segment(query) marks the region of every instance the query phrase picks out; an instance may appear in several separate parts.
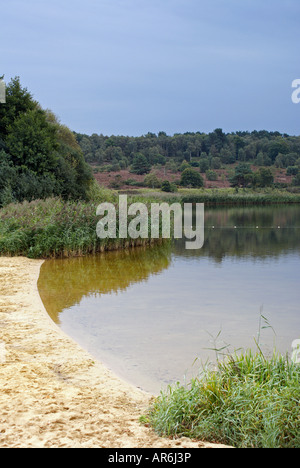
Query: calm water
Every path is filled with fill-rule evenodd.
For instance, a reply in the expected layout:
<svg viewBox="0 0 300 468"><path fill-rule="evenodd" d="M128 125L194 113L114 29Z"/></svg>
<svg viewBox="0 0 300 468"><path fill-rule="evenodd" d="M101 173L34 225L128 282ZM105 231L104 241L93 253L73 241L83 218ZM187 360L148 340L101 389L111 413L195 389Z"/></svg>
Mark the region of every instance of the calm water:
<svg viewBox="0 0 300 468"><path fill-rule="evenodd" d="M235 348L254 348L259 324L260 310L274 328L262 329L261 341L264 352L271 353L274 346L281 352L290 352L292 341L300 338L299 306L300 302L300 208L296 206L205 209L205 246L199 251L186 251L182 241L149 249L105 253L95 257L48 261L42 267L39 282L40 295L50 316L62 329L98 359L110 367L121 377L150 392L157 393L168 384L178 381L183 381L196 373L202 362L215 358L215 352L208 349L228 345L231 351ZM220 336L213 342L221 330Z"/></svg>

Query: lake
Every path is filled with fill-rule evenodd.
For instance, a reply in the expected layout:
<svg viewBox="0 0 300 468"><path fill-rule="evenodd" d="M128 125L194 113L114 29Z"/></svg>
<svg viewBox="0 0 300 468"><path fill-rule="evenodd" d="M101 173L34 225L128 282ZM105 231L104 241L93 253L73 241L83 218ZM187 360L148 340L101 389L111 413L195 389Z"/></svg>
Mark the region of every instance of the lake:
<svg viewBox="0 0 300 468"><path fill-rule="evenodd" d="M261 313L267 320L261 321L260 346L267 356L275 349L283 353L290 352L293 340L300 338L299 308L300 300L299 264L300 256L300 207L296 205L205 208L205 246L199 251L186 251L184 239L153 247L105 253L90 257L46 261L42 266L38 286L41 297L47 311L56 324L83 347L123 378L144 390L157 394L168 385L178 381L183 382L196 375L203 362L216 360L215 348L227 347L223 352L243 348L256 348Z"/></svg>

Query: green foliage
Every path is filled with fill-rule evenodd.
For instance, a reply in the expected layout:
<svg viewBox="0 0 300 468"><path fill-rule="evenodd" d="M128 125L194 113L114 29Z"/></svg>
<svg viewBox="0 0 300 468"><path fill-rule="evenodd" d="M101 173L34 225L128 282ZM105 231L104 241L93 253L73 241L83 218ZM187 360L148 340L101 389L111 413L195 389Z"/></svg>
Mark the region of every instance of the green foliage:
<svg viewBox="0 0 300 468"><path fill-rule="evenodd" d="M19 77L15 77L11 81L6 88L6 104L1 104L0 109L0 137L6 137L9 132L9 128L15 121L19 116L33 110L37 108L37 103L33 100L32 95L28 92L27 88L22 88L21 86Z"/></svg>
<svg viewBox="0 0 300 468"><path fill-rule="evenodd" d="M288 176L294 175L295 177L299 172L299 167L297 166L291 166L287 167L287 172L286 172Z"/></svg>
<svg viewBox="0 0 300 468"><path fill-rule="evenodd" d="M14 166L21 166L25 167L36 174L40 174L51 173L56 168L58 159L57 149L58 145L55 126L48 123L46 114L39 109L35 109L24 114L20 114L8 128L8 134L6 138L6 146Z"/></svg>
<svg viewBox="0 0 300 468"><path fill-rule="evenodd" d="M173 437L184 436L196 439L222 443L240 448L300 448L299 413L300 389L300 366L290 362L288 358L275 353L268 361L261 352L254 353L249 350L240 354L235 353L222 361L218 361L216 370L212 365L204 367L198 378L194 379L185 387L178 385L161 394L151 406L148 415L143 419L152 425L157 433L163 436Z"/></svg>
<svg viewBox="0 0 300 468"><path fill-rule="evenodd" d="M14 78L7 87L7 103L0 106L0 207L14 201L32 200L40 198L44 199L53 196L60 196L65 199L86 199L90 185L93 180L91 170L85 161L81 150L73 133L66 127L60 124L51 112L42 110L37 102L33 100L29 92L21 87L19 78Z"/></svg>
<svg viewBox="0 0 300 468"><path fill-rule="evenodd" d="M235 170L234 175L230 178L230 182L233 187L245 187L250 185L252 181L253 173L249 164L245 163L239 163L235 168Z"/></svg>
<svg viewBox="0 0 300 468"><path fill-rule="evenodd" d="M274 177L272 172L269 168L261 167L258 172L254 174L253 179L253 185L259 187L271 187L274 183Z"/></svg>
<svg viewBox="0 0 300 468"><path fill-rule="evenodd" d="M162 182L161 189L164 192L170 193L177 192L178 189L177 188L176 184L169 182L171 181L165 180Z"/></svg>
<svg viewBox="0 0 300 468"><path fill-rule="evenodd" d="M157 176L155 174L151 173L147 175L144 180L144 184L146 187L155 188L160 188L162 184L161 180L159 180Z"/></svg>
<svg viewBox="0 0 300 468"><path fill-rule="evenodd" d="M179 171L182 172L186 169L191 167L189 163L185 160L181 163L181 164L179 168Z"/></svg>
<svg viewBox="0 0 300 468"><path fill-rule="evenodd" d="M206 171L206 176L207 180L212 181L216 181L218 178L218 176L216 172L210 169Z"/></svg>
<svg viewBox="0 0 300 468"><path fill-rule="evenodd" d="M93 191L94 200L89 202L79 201L67 201L57 198L52 198L45 200L38 200L8 205L0 210L0 256L25 256L31 258L48 258L82 256L105 251L150 244L150 239L101 239L97 237L96 228L99 218L96 214L97 206L102 202L115 202L116 198L114 192L94 186Z"/></svg>
<svg viewBox="0 0 300 468"><path fill-rule="evenodd" d="M206 158L202 158L200 161L199 165L200 169L201 174L202 173L205 173L209 168L209 160Z"/></svg>
<svg viewBox="0 0 300 468"><path fill-rule="evenodd" d="M298 172L298 173L294 179L293 180L293 185L296 186L300 186L300 172Z"/></svg>
<svg viewBox="0 0 300 468"><path fill-rule="evenodd" d="M105 163L110 162L112 156L106 154L107 146L118 148L118 154L127 160L130 165L137 153L143 154L151 165L158 163L163 164L171 160L176 161L178 167L183 160L192 161L202 159L209 159L212 169L218 169L220 164L233 164L237 161L244 162L252 162L256 159L259 166L271 166L279 155L283 155L285 167L295 164L291 161L296 155L296 160L300 158L300 137L283 135L278 132L259 131L247 132L240 132L225 134L220 128L207 134L201 132L167 135L164 131L157 134L151 133L138 137L93 135L75 134L87 161ZM202 171L207 172L208 166Z"/></svg>
<svg viewBox="0 0 300 468"><path fill-rule="evenodd" d="M131 172L140 175L147 174L150 170L151 167L146 157L142 154L137 154L134 158L132 166Z"/></svg>
<svg viewBox="0 0 300 468"><path fill-rule="evenodd" d="M183 172L181 176L181 185L185 186L189 186L197 188L205 186L204 185L204 181L200 173L195 170L191 168L186 168Z"/></svg>

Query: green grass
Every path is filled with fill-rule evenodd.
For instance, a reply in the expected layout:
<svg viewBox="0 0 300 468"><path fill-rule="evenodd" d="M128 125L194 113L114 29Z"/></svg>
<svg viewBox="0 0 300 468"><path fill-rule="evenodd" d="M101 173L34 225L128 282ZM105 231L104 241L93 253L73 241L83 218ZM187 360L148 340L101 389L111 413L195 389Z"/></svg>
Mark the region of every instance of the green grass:
<svg viewBox="0 0 300 468"><path fill-rule="evenodd" d="M223 361L218 363L216 369L209 366L203 368L198 378L192 379L188 385L184 386L178 384L172 387L155 399L148 413L142 420L152 426L158 434L163 436L176 437L184 436L201 440L221 443L239 448L300 448L300 366L290 362L288 358L275 353L270 359L266 359L260 351L254 353L250 350L239 354L235 353Z"/></svg>

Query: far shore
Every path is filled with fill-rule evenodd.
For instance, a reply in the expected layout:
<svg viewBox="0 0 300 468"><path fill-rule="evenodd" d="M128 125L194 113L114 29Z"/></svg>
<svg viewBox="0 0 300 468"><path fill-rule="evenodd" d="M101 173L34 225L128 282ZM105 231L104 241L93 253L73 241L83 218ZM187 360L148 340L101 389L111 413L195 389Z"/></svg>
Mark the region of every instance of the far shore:
<svg viewBox="0 0 300 468"><path fill-rule="evenodd" d="M150 428L143 426L138 419L146 410L153 396L148 394L120 379L110 370L91 356L54 324L48 315L39 296L37 285L42 260L33 260L22 257L0 257L0 430L0 448L173 448L224 448L223 445L195 441L185 438L175 440L160 438Z"/></svg>

